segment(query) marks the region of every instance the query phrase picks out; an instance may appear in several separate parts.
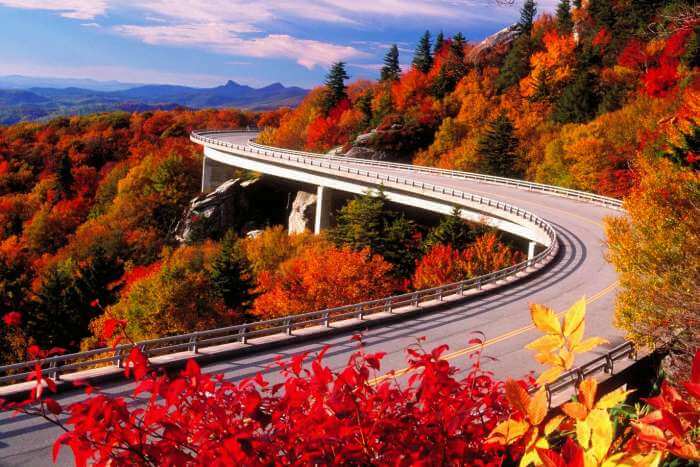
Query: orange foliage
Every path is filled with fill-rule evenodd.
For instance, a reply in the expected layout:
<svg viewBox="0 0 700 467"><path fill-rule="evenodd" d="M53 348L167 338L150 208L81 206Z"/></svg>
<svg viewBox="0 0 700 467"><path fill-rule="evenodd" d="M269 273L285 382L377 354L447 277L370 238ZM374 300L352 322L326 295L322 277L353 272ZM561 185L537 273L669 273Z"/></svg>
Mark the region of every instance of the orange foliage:
<svg viewBox="0 0 700 467"><path fill-rule="evenodd" d="M253 312L259 318L268 318L329 308L364 301L389 295L394 289L394 281L390 275L392 266L379 256L371 254L369 250L355 251L348 248L338 248L329 244L317 244L302 249L297 256L288 260L281 264L278 272L263 272L259 277L259 290L264 293L254 301Z"/></svg>
<svg viewBox="0 0 700 467"><path fill-rule="evenodd" d="M522 259L522 254L515 252L498 241L496 233L487 233L477 238L473 244L461 251L456 250L450 245L436 245L417 262L412 285L417 289L429 288L448 283L456 282L474 277L498 270L517 263Z"/></svg>

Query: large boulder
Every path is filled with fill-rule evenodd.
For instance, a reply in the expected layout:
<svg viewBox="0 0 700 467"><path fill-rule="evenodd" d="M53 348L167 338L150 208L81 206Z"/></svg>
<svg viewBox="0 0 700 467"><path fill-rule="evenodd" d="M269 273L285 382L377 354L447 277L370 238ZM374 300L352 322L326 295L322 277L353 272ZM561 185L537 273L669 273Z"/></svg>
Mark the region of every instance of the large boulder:
<svg viewBox="0 0 700 467"><path fill-rule="evenodd" d="M180 242L190 242L206 236L215 236L224 232L231 227L239 230L250 204L249 196L242 194L258 184L260 179L252 179L246 180L238 178L229 180L220 185L217 189L210 193L197 196L190 203L183 216L176 226L174 234L176 239Z"/></svg>
<svg viewBox="0 0 700 467"><path fill-rule="evenodd" d="M488 57L492 55L492 52L503 52L507 46L509 46L518 35L517 25L511 25L489 36L484 39L470 50L465 57L466 61L476 65L488 61Z"/></svg>
<svg viewBox="0 0 700 467"><path fill-rule="evenodd" d="M294 199L288 221L288 231L290 234L295 233L301 233L307 230L313 230L314 228L317 194L303 191L299 191Z"/></svg>

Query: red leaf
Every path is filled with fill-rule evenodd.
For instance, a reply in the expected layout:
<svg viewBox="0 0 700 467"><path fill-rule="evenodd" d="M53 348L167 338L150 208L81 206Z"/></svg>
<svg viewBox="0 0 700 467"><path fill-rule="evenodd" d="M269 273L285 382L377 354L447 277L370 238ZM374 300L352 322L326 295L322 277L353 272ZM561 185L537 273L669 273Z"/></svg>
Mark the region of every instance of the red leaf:
<svg viewBox="0 0 700 467"><path fill-rule="evenodd" d="M21 313L17 312L18 311L14 311L5 314L2 319L8 327L18 327L21 323L22 317Z"/></svg>
<svg viewBox="0 0 700 467"><path fill-rule="evenodd" d="M55 415L59 415L62 411L62 408L60 404L55 400L51 398L47 398L46 397L45 402L47 408L51 413Z"/></svg>
<svg viewBox="0 0 700 467"><path fill-rule="evenodd" d="M690 382L696 384L700 384L700 350L698 350L695 355L693 360L691 372L691 378Z"/></svg>

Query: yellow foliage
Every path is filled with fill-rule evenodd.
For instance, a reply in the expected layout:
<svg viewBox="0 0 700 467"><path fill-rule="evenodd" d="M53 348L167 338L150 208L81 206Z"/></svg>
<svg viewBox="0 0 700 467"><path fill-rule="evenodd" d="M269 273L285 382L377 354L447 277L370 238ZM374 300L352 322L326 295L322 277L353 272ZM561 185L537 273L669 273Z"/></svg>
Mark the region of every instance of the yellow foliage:
<svg viewBox="0 0 700 467"><path fill-rule="evenodd" d="M546 334L527 345L526 348L538 352L535 356L537 361L550 367L541 374L536 382L541 385L546 384L553 381L565 371L572 368L576 354L588 352L600 344L607 342L603 339L595 337L583 340L585 325L586 301L583 297L565 313L561 324L554 311L544 306L536 304L531 305L531 317L536 328Z"/></svg>

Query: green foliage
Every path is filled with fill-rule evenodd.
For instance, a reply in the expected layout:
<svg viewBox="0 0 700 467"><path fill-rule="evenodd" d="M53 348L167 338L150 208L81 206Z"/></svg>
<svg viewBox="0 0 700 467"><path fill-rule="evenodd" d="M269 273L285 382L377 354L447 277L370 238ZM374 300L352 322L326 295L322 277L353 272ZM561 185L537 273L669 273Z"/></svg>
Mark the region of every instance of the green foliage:
<svg viewBox="0 0 700 467"><path fill-rule="evenodd" d="M536 2L533 0L525 0L521 9L520 18L517 24L518 30L520 34L528 36L531 34L534 21L534 19L537 13Z"/></svg>
<svg viewBox="0 0 700 467"><path fill-rule="evenodd" d="M385 56L384 61L384 65L381 71L381 81L395 81L399 79L401 74L401 69L399 61L399 51L397 45L393 44Z"/></svg>
<svg viewBox="0 0 700 467"><path fill-rule="evenodd" d="M428 73L432 67L433 61L433 57L431 51L431 37L430 32L426 30L419 42L416 48L412 62L412 66L416 69L424 73Z"/></svg>
<svg viewBox="0 0 700 467"><path fill-rule="evenodd" d="M322 103L323 109L326 114L338 104L338 103L347 98L347 88L344 81L350 78L345 68L345 63L341 61L342 62L337 62L332 65L325 79L325 95Z"/></svg>
<svg viewBox="0 0 700 467"><path fill-rule="evenodd" d="M553 116L554 121L561 123L583 123L589 121L595 116L601 102L600 97L596 92L597 82L596 76L592 71L582 70L575 74L572 82L563 89L562 94L555 104Z"/></svg>
<svg viewBox="0 0 700 467"><path fill-rule="evenodd" d="M72 188L74 181L74 179L71 171L72 167L71 160L67 154L63 154L59 159L58 164L57 171L56 169L58 183L60 188L65 195L69 196L72 192Z"/></svg>
<svg viewBox="0 0 700 467"><path fill-rule="evenodd" d="M96 311L89 304L96 297L92 296L98 291L91 289L91 283L80 280L76 264L70 259L59 263L49 268L42 279L42 283L36 295L36 300L33 312L26 316L25 332L44 347L59 347L74 351L79 348L80 339L89 335L88 325Z"/></svg>
<svg viewBox="0 0 700 467"><path fill-rule="evenodd" d="M487 230L483 226L467 223L461 216L461 210L456 206L450 216L444 216L438 225L431 229L423 243L422 247L424 251L428 251L433 247L439 244L450 245L456 250L462 250L473 243L475 239Z"/></svg>
<svg viewBox="0 0 700 467"><path fill-rule="evenodd" d="M413 222L405 218L404 214L399 214L388 208L385 194L381 191L376 194L369 192L348 202L337 214L337 226L329 231L330 238L337 246L347 246L357 251L368 248L373 252L383 256L386 260L394 265L394 272L401 277L407 277L411 274L415 258L418 252L415 240L416 228Z"/></svg>
<svg viewBox="0 0 700 467"><path fill-rule="evenodd" d="M229 231L222 240L219 253L215 256L211 268L211 279L213 286L221 296L227 308L242 311L249 309L256 295L252 291L255 285L252 267L234 231Z"/></svg>
<svg viewBox="0 0 700 467"><path fill-rule="evenodd" d="M556 12L557 24L557 28L560 34L565 35L571 34L573 30L574 23L571 14L571 6L569 0L561 0L557 8Z"/></svg>
<svg viewBox="0 0 700 467"><path fill-rule="evenodd" d="M484 135L480 138L478 145L478 153L483 160L483 169L485 173L499 176L510 177L518 176L519 172L516 168L518 143L518 139L514 134L514 125L505 113L501 113L497 118L490 123L488 128Z"/></svg>
<svg viewBox="0 0 700 467"><path fill-rule="evenodd" d="M440 31L436 37L435 44L434 42L433 49L433 53L434 55L438 53L441 49L445 42L445 37L443 31Z"/></svg>
<svg viewBox="0 0 700 467"><path fill-rule="evenodd" d="M690 38L686 46L686 50L682 58L683 63L689 68L693 68L700 67L700 25L696 25Z"/></svg>
<svg viewBox="0 0 700 467"><path fill-rule="evenodd" d="M530 70L530 57L532 53L532 45L530 35L523 34L514 40L512 47L506 56L503 64L499 70L499 74L496 80L495 86L498 91L501 92L514 85L529 74Z"/></svg>

